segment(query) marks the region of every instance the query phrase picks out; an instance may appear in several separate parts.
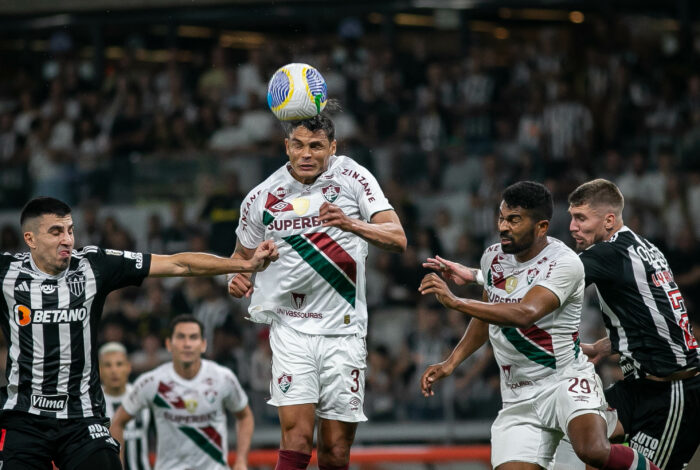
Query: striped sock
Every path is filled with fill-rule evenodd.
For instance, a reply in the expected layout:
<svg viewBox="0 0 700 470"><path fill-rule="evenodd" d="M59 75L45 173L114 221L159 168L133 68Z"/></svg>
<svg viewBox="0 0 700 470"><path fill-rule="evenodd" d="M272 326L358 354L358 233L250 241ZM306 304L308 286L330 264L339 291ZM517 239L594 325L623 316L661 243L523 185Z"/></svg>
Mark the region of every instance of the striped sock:
<svg viewBox="0 0 700 470"><path fill-rule="evenodd" d="M607 461L601 470L660 470L657 466L640 453L626 446L621 445L611 445L610 453Z"/></svg>

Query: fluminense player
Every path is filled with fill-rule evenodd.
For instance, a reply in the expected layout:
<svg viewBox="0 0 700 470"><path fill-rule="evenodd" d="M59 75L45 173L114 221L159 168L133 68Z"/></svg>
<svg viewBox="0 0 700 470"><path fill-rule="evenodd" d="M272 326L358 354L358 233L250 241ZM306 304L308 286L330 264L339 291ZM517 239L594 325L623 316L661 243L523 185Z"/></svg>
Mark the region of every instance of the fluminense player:
<svg viewBox="0 0 700 470"><path fill-rule="evenodd" d="M234 373L229 369L201 357L207 347L202 324L194 316L185 314L175 317L171 323L171 334L166 340L167 349L171 352L173 360L141 375L115 414L110 431L116 439L122 442L126 425L144 409L151 408L156 426L157 446L155 470L190 470L194 469L225 470L229 468L226 461L228 452L226 409L236 416L236 459L232 470L246 470L249 450L254 427L254 418L247 397Z"/></svg>
<svg viewBox="0 0 700 470"><path fill-rule="evenodd" d="M320 470L348 469L350 450L358 423L366 420L363 410L366 358L367 311L365 289L365 261L370 243L386 250L400 252L406 248L406 238L398 217L372 174L349 157L337 155L334 125L330 118L322 114L310 119L286 125L285 146L289 161L249 193L242 204L234 259L248 259L259 242L269 237L279 245L280 260L252 282L249 275L234 275L229 284L229 291L234 297L251 296L249 311L252 320L271 324L270 341L273 354L270 404L278 407L282 435L276 470L306 469L310 460L315 422L318 416L318 460Z"/></svg>
<svg viewBox="0 0 700 470"><path fill-rule="evenodd" d="M456 298L439 275L431 273L424 278L419 289L423 295L434 294L445 307L464 312L472 317L464 336L446 360L427 368L421 379L421 388L426 397L432 396L435 382L451 374L460 363L490 339L500 371L503 406L491 428L492 466L498 470L535 470L548 467L553 461L557 445L564 434L569 438L578 457L587 464L600 469L659 469L642 454L628 447L610 444L607 437L609 429L617 420L607 413L607 405L600 381L592 365L580 347L578 335L585 285L583 265L577 255L562 242L547 235L553 207L551 194L543 185L532 182L519 182L505 189L500 207L498 227L501 242L488 248L480 260L485 279L483 301Z"/></svg>
<svg viewBox="0 0 700 470"><path fill-rule="evenodd" d="M104 397L100 383L96 344L99 324L105 300L110 292L129 285L139 285L145 277L210 276L234 272L263 270L278 257L276 247L272 240L262 241L249 261L223 258L203 253L182 253L163 255L112 250L89 246L74 251L73 224L70 207L62 201L48 197L39 197L28 202L21 212L20 223L29 252L14 254L0 254L0 284L3 290L0 305L0 328L8 344L6 377L8 384L0 390L0 461L3 470L28 469L52 469L52 460L58 467L80 470L121 470L118 445L108 432Z"/></svg>

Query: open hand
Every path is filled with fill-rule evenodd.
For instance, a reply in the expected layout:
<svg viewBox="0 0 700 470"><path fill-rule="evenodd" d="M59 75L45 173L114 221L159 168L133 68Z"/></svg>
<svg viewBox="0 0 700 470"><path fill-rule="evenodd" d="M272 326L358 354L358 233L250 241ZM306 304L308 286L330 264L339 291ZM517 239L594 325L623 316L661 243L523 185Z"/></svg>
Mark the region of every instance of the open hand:
<svg viewBox="0 0 700 470"><path fill-rule="evenodd" d="M451 281L458 285L463 285L476 282L476 269L466 267L458 263L447 260L436 255L435 258L427 258L425 262L421 265L425 268L434 270L440 273L444 279Z"/></svg>

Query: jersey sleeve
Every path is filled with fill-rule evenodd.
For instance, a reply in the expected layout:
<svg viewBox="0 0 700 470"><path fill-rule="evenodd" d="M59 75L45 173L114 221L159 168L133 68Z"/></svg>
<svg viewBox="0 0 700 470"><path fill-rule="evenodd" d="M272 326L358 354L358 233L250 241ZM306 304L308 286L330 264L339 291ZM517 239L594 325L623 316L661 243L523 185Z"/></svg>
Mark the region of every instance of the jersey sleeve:
<svg viewBox="0 0 700 470"><path fill-rule="evenodd" d="M229 370L226 370L225 379L226 394L222 402L225 408L234 413L242 411L248 404L248 398L240 383L234 373Z"/></svg>
<svg viewBox="0 0 700 470"><path fill-rule="evenodd" d="M86 247L84 249L88 258L91 258L93 269L97 270L97 275L101 279L103 286L110 290L114 290L128 286L139 286L148 275L150 268L151 258L151 254L136 252L106 249L102 249L95 247ZM93 252L89 248L94 248Z"/></svg>
<svg viewBox="0 0 700 470"><path fill-rule="evenodd" d="M136 381L131 391L125 397L121 404L127 413L132 416L136 416L141 410L147 408L149 405L150 399L154 394L153 387L154 389L155 380L152 374L148 373L140 376Z"/></svg>
<svg viewBox="0 0 700 470"><path fill-rule="evenodd" d="M241 205L240 212L239 223L236 232L237 239L245 248L254 249L263 241L265 231L264 216L265 207L261 203L261 199L266 195L260 187L256 187L247 195Z"/></svg>
<svg viewBox="0 0 700 470"><path fill-rule="evenodd" d="M614 268L619 257L615 254L613 247L608 243L600 243L590 247L579 255L580 259L583 264L585 271L586 285L592 284L603 281L607 281L617 279L620 275L620 271Z"/></svg>
<svg viewBox="0 0 700 470"><path fill-rule="evenodd" d="M362 218L366 221L370 221L372 216L377 213L388 210L393 210L393 208L384 194L379 184L374 176L365 168L355 163L348 172L348 177L351 178L351 183L359 208Z"/></svg>
<svg viewBox="0 0 700 470"><path fill-rule="evenodd" d="M561 305L565 304L568 298L574 294L579 289L584 278L584 270L583 265L580 260L575 254L570 255L551 260L546 268L546 273L537 280L534 285L539 285L546 288L554 293L558 298Z"/></svg>

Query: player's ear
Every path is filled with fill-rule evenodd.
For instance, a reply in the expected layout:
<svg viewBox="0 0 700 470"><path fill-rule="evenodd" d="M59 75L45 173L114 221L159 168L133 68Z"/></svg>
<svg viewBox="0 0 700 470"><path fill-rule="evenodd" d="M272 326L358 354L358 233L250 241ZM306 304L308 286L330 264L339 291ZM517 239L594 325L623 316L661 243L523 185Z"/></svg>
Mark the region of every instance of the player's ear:
<svg viewBox="0 0 700 470"><path fill-rule="evenodd" d="M207 347L207 343L206 339L203 339L202 342L201 350L201 354L204 354L206 351Z"/></svg>
<svg viewBox="0 0 700 470"><path fill-rule="evenodd" d="M330 143L330 153L331 155L335 155L336 154L337 142L335 139Z"/></svg>
<svg viewBox="0 0 700 470"><path fill-rule="evenodd" d="M611 212L605 215L604 222L604 226L606 230L610 230L615 226L616 218L615 214Z"/></svg>
<svg viewBox="0 0 700 470"><path fill-rule="evenodd" d="M28 248L35 249L36 247L35 239L34 237L34 233L31 231L27 231L23 233L25 243L30 247Z"/></svg>
<svg viewBox="0 0 700 470"><path fill-rule="evenodd" d="M170 336L165 339L165 345L168 352L172 352Z"/></svg>

